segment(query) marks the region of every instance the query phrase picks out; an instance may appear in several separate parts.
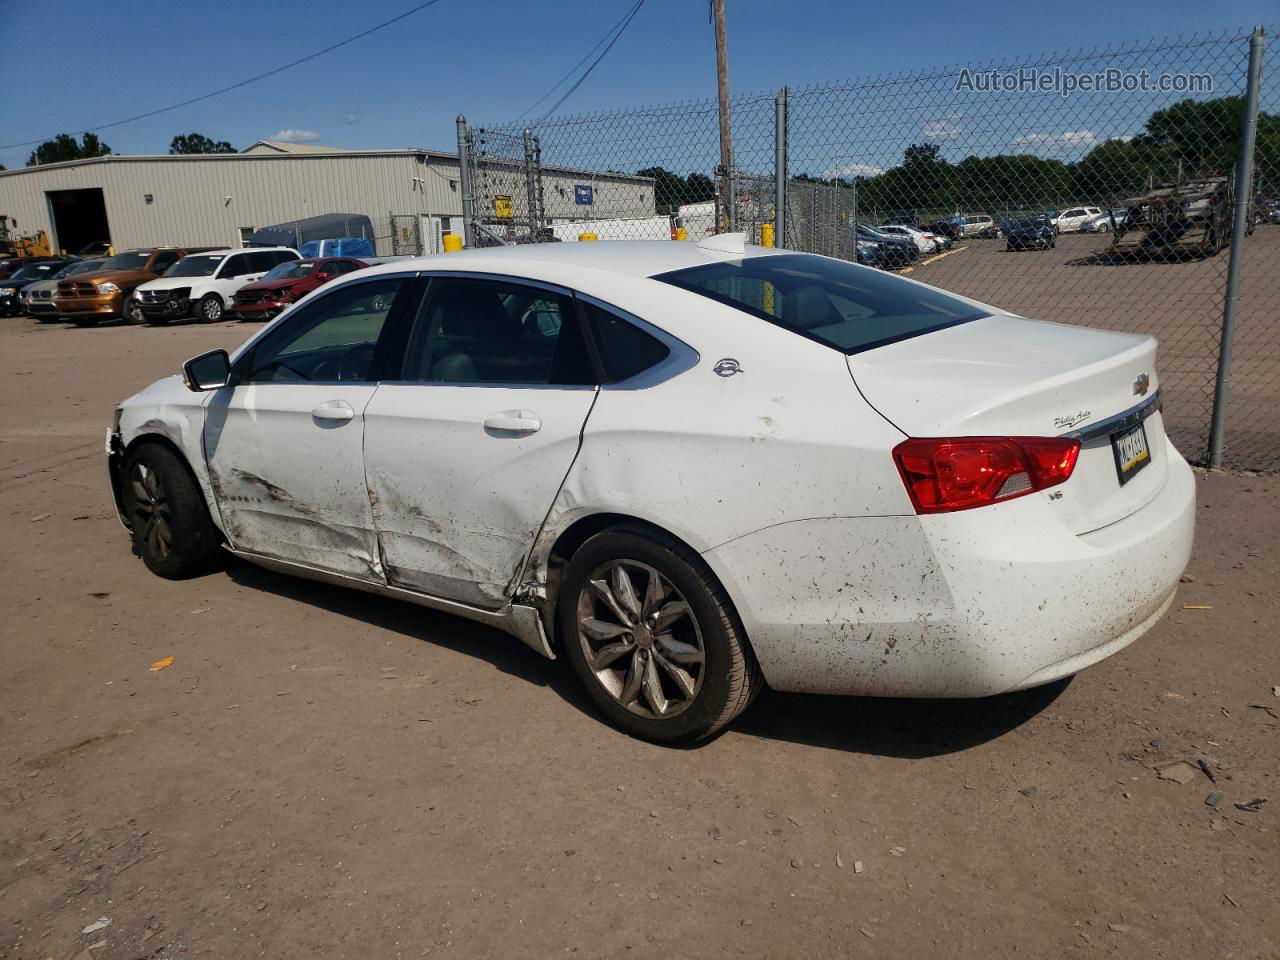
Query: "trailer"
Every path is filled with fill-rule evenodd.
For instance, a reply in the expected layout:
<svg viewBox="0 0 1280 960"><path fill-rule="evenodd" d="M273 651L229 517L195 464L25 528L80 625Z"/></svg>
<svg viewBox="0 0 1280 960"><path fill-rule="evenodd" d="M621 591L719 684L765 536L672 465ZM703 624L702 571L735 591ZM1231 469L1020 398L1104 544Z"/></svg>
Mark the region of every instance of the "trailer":
<svg viewBox="0 0 1280 960"><path fill-rule="evenodd" d="M599 219L578 219L557 221L550 224L550 232L555 240L565 242L578 241L581 235L589 234L598 240L671 240L674 233L671 218L665 215L656 215L648 217Z"/></svg>
<svg viewBox="0 0 1280 960"><path fill-rule="evenodd" d="M1112 206L1128 211L1122 223L1113 220L1112 241L1106 251L1108 255L1127 258L1146 257L1187 257L1216 255L1228 241L1232 231L1234 215L1234 178L1226 176L1184 178L1180 175L1175 181L1152 183L1144 194L1120 199Z"/></svg>

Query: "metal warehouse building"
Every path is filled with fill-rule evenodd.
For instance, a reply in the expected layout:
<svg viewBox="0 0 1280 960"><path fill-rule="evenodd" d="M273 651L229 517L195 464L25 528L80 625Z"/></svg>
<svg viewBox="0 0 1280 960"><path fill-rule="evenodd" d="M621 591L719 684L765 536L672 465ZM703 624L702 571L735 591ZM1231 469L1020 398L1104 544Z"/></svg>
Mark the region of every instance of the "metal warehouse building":
<svg viewBox="0 0 1280 960"><path fill-rule="evenodd" d="M240 246L256 228L333 212L366 214L373 223L378 255L439 252L442 233L462 233L462 197L458 154L424 149L361 150L261 141L238 154L137 156L115 155L0 172L0 210L21 235L46 230L54 248L73 253L94 242L109 241L117 250L153 245ZM545 214L549 222L624 217L655 206L653 179L545 166L542 170ZM499 209L476 211L477 217L502 217L502 197L485 200ZM511 170L513 183L524 176L523 170Z"/></svg>

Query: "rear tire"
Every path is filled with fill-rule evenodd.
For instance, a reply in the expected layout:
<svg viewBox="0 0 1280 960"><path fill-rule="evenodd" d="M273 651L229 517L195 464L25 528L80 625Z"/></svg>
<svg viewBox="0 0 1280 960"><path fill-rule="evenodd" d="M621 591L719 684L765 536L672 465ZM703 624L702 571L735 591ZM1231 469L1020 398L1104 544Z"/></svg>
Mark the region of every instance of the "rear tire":
<svg viewBox="0 0 1280 960"><path fill-rule="evenodd" d="M151 572L167 579L182 579L207 571L219 554L219 542L203 496L186 463L168 447L157 443L145 443L129 456L125 464L124 499L135 550Z"/></svg>
<svg viewBox="0 0 1280 960"><path fill-rule="evenodd" d="M612 724L633 736L656 743L690 743L713 735L742 713L763 687L763 677L729 596L699 555L669 535L629 523L598 533L579 548L567 565L559 593L557 613L560 648L598 709ZM619 569L627 583L619 583Z"/></svg>

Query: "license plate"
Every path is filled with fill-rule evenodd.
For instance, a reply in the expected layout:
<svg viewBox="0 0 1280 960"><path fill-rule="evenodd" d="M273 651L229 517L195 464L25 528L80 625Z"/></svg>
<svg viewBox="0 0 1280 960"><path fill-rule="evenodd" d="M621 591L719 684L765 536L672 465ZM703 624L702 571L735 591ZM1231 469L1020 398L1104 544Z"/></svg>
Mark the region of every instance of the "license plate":
<svg viewBox="0 0 1280 960"><path fill-rule="evenodd" d="M1140 423L1130 429L1112 436L1111 440L1119 482L1121 487L1151 462L1151 457L1144 423Z"/></svg>

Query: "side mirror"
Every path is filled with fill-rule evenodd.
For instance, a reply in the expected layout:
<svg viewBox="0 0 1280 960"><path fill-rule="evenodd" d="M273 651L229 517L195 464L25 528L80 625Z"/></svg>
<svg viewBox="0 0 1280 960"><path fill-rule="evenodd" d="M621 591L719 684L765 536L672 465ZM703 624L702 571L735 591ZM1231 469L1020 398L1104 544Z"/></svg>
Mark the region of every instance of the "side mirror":
<svg viewBox="0 0 1280 960"><path fill-rule="evenodd" d="M198 356L187 361L183 364L184 382L188 389L197 392L219 389L228 385L231 373L229 356L225 350L217 349Z"/></svg>

